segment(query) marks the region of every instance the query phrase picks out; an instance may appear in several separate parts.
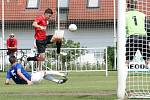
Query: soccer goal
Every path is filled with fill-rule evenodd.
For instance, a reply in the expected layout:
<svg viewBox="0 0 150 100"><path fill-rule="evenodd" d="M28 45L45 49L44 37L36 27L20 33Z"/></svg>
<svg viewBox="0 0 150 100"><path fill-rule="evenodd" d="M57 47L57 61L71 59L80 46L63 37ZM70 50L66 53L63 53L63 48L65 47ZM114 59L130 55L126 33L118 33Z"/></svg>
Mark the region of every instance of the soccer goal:
<svg viewBox="0 0 150 100"><path fill-rule="evenodd" d="M56 52L56 48L47 48L45 56L46 56L46 60L43 64L43 68L46 68L46 70L53 70L63 72L81 72L96 71L100 71L105 73L105 76L108 76L107 53L107 49L106 47L102 47L100 48L61 48L61 53L58 55ZM34 67L32 71L36 71L36 67L35 69ZM32 66L35 67L37 66Z"/></svg>
<svg viewBox="0 0 150 100"><path fill-rule="evenodd" d="M147 63L149 56L150 51L148 50L150 49L149 44L149 25L150 15L149 11L150 1L148 0L119 0L118 3L118 53L117 57L118 59L118 85L118 90L117 92L118 98L122 100L124 97L131 98L150 98L150 71L148 66ZM132 31L131 33L130 29L128 32L128 28L126 26L130 25L128 24L132 24L130 28ZM144 17L139 17L139 16L143 16ZM130 9L128 8L131 7Z"/></svg>

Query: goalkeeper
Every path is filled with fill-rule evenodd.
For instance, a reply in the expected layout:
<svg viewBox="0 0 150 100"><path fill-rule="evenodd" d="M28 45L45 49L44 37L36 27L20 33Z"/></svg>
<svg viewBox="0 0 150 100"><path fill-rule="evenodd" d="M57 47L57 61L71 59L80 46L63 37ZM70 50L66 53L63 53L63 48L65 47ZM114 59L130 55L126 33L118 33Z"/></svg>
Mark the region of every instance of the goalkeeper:
<svg viewBox="0 0 150 100"><path fill-rule="evenodd" d="M127 5L128 11L126 13L126 31L127 35L126 48L126 62L128 65L129 61L133 60L133 58L137 50L141 50L140 51L142 55L144 60L148 62L145 63L150 63L150 60L148 58L150 57L148 53L149 53L148 47L147 36L146 27L146 23L145 25L146 18L145 14L136 10L136 7L137 1L133 0L129 0Z"/></svg>
<svg viewBox="0 0 150 100"><path fill-rule="evenodd" d="M6 79L6 80L5 84L8 85L10 84L10 79L14 79L12 80L17 84L26 84L30 85L33 84L38 83L42 80L45 79L56 83L61 84L65 83L67 80L66 76L68 75L65 73L61 73L57 71L41 71L33 73L31 75L24 69L22 65L16 62L16 58L15 56L11 56L9 59L9 60L11 64L11 68L7 70ZM63 79L58 79L54 78L55 74L57 76L61 76L62 78Z"/></svg>

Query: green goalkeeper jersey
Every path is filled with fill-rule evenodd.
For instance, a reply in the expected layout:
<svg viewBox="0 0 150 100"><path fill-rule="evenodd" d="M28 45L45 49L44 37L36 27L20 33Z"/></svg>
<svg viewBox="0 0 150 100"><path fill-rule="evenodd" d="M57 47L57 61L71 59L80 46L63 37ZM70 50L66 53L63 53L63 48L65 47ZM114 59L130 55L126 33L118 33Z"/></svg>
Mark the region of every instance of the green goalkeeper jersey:
<svg viewBox="0 0 150 100"><path fill-rule="evenodd" d="M130 11L126 12L126 30L127 36L134 35L139 35L143 36L146 35L145 24L145 14L142 13L138 11L132 10L134 11Z"/></svg>

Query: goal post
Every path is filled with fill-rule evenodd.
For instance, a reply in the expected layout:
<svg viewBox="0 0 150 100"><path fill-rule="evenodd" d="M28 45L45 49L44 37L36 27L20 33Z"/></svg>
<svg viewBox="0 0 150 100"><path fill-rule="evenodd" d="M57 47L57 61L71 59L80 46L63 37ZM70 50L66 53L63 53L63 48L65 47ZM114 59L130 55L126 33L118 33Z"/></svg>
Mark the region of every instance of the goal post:
<svg viewBox="0 0 150 100"><path fill-rule="evenodd" d="M149 61L150 55L149 36L149 23L150 19L149 15L150 15L149 11L150 1L148 0L119 0L118 3L118 36L117 53L118 81L117 95L119 100L123 100L125 97L130 98L150 98L150 69L149 65L150 65ZM129 62L127 63L124 62Z"/></svg>
<svg viewBox="0 0 150 100"><path fill-rule="evenodd" d="M125 78L126 80L125 74L126 74L125 59L125 39L126 41L125 36L126 36L125 29L125 10L126 6L125 8L126 5L125 0L118 0L118 29L117 42L118 40L117 45L117 66L118 70L117 68L118 72L118 82L117 95L119 100L122 100L124 98L125 94L126 83Z"/></svg>

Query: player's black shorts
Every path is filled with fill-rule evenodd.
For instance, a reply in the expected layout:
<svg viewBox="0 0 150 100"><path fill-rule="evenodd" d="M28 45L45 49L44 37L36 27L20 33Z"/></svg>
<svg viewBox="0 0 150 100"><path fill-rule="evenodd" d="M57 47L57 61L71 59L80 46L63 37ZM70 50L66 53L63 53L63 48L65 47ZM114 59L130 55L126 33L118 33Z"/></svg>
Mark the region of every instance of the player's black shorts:
<svg viewBox="0 0 150 100"><path fill-rule="evenodd" d="M142 55L144 60L147 60L150 56L149 52L150 52L147 39L145 36L133 35L132 35L128 37L126 43L126 60L127 60L131 61L133 58L137 50L140 50L141 54Z"/></svg>
<svg viewBox="0 0 150 100"><path fill-rule="evenodd" d="M50 42L51 39L53 35L48 35L47 37L46 35L46 40L36 40L36 44L38 53L45 53L46 48L47 44L51 44L53 42Z"/></svg>
<svg viewBox="0 0 150 100"><path fill-rule="evenodd" d="M49 35L47 36L46 37L46 44L52 44L51 40L53 36L54 35Z"/></svg>

